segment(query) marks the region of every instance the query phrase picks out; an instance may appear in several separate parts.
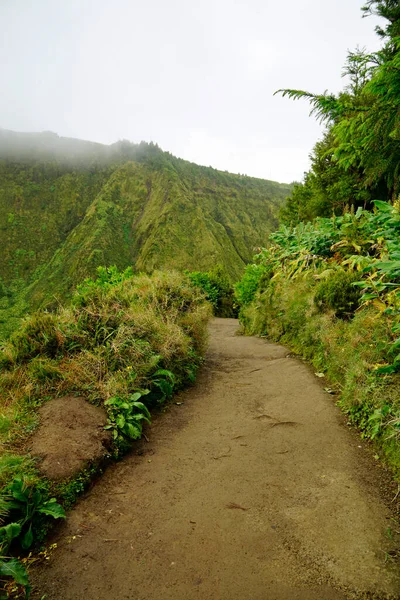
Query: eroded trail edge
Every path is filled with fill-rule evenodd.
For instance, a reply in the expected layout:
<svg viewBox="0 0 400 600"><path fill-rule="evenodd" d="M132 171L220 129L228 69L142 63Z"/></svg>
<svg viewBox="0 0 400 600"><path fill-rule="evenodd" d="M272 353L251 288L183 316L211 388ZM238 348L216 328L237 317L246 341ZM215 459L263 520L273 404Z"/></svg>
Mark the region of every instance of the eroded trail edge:
<svg viewBox="0 0 400 600"><path fill-rule="evenodd" d="M342 414L309 369L282 347L259 339L237 336L238 321L230 319L214 319L210 328L210 345L207 361L195 387L175 398L176 404L154 422L148 434L150 442L142 441L132 454L107 471L99 483L81 500L57 534L57 548L48 562L32 573L36 597L46 594L47 600L105 600L110 598L136 600L331 600L353 598L400 598L398 567L394 561L393 516L379 493L380 472L355 435L346 428Z"/></svg>

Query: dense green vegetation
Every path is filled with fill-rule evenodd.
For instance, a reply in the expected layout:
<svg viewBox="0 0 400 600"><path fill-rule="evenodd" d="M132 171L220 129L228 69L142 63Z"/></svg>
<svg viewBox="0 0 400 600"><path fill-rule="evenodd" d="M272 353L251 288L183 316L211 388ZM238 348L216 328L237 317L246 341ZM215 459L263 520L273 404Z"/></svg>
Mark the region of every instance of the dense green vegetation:
<svg viewBox="0 0 400 600"><path fill-rule="evenodd" d="M17 591L21 586L24 590L26 599L30 593L30 586L27 571L22 561L14 557L9 556L11 550L18 546L24 551L28 551L41 534L46 517L65 518L65 511L55 498L48 499L48 492L43 483L37 482L36 486L29 484L27 478L15 477L1 492L0 500L3 520L7 522L0 527L0 581L6 585L9 589ZM7 589L5 597L2 593L2 598L8 598Z"/></svg>
<svg viewBox="0 0 400 600"><path fill-rule="evenodd" d="M14 439L16 422L28 430L35 424L35 409L45 399L70 393L82 395L95 405L116 397L125 401L138 391L148 390L147 403L170 396L174 389L178 389L188 380L193 381L205 343L205 325L210 312L203 293L191 284L190 279L175 272L156 272L153 276L143 275L133 276L131 268L121 274L115 269L99 268L99 276L95 281L89 280L79 286L70 306L60 307L52 313L40 311L26 318L21 327L2 348L0 362L3 373L0 383L0 394L3 405L1 432L5 443ZM171 383L167 386L160 384L163 379Z"/></svg>
<svg viewBox="0 0 400 600"><path fill-rule="evenodd" d="M383 48L374 54L359 49L349 53L343 72L348 82L343 91L337 95L327 93L315 94L299 90L279 90L293 99L306 98L312 105L312 113L327 126L323 140L316 144L312 156L312 167L305 177L304 183L296 185L295 190L282 214L286 224L313 219L317 216L329 216L342 213L345 209L361 207L372 209L372 200L395 200L400 192L399 168L400 162L400 122L399 118L400 98L400 8L398 2L391 0L369 0L363 8L364 15L376 14L386 19L384 27L377 27L377 33L385 42Z"/></svg>
<svg viewBox="0 0 400 600"><path fill-rule="evenodd" d="M236 287L236 296L241 305L240 318L247 332L262 334L281 341L312 362L318 372L325 375L330 385L339 395L339 402L353 423L360 427L365 437L375 440L397 473L400 473L400 337L400 182L399 177L400 153L400 6L391 0L369 0L363 8L365 15L376 13L386 19L386 26L376 28L385 43L379 52L371 54L358 50L350 53L344 71L350 82L338 96L326 93L318 95L298 90L280 90L291 98L306 98L311 102L312 112L327 125L325 136L314 148L311 169L301 184L297 184L281 214L284 224L269 239L269 245L258 254Z"/></svg>
<svg viewBox="0 0 400 600"><path fill-rule="evenodd" d="M207 299L211 304L213 308L213 314L217 317L227 318L232 317L237 317L238 308L235 301L234 288L228 276L221 266L217 265L208 272L202 272L196 271L187 273L193 285L200 288L205 294Z"/></svg>
<svg viewBox="0 0 400 600"><path fill-rule="evenodd" d="M377 13L386 21L377 31L385 44L378 53L350 52L344 70L349 82L340 94L314 94L299 90L281 90L284 96L309 99L313 113L327 125L324 138L314 146L311 168L280 211L283 223L277 231L277 215L291 186L221 172L177 159L154 145L122 142L109 147L60 137L50 133L29 136L0 131L0 140L8 143L0 152L0 230L5 241L0 259L0 337L10 337L1 350L0 481L0 579L28 586L22 565L4 555L25 551L44 534L47 516L63 517L61 505L71 503L90 477L91 471L59 487L43 478L33 460L21 453L21 444L37 425L37 408L51 398L77 393L107 411L106 427L112 434L111 456L118 457L142 434L143 425L151 420L151 409L164 403L179 388L194 380L205 347L207 322L212 308L218 316L234 316L238 306L245 331L283 342L311 362L350 419L400 473L400 143L400 7L392 0L367 0L363 14ZM264 245L269 235L269 242L248 265L254 248ZM27 520L18 513L16 501L26 507ZM25 313L39 307L47 308L21 320ZM97 272L96 280L84 278Z"/></svg>
<svg viewBox="0 0 400 600"><path fill-rule="evenodd" d="M2 375L0 382L1 413L0 428L0 515L2 519L0 530L0 580L10 581L9 576L26 586L26 577L20 563L6 557L8 553L28 550L36 540L40 540L45 526L44 515L58 517L64 514L52 498L56 495L61 504L69 503L84 487L67 481L62 485L46 480L37 470L34 460L26 456L22 448L23 441L37 427L37 408L51 398L72 395L84 396L91 403L105 408L108 418L104 428L112 432L110 455L117 457L129 448L132 440L140 438L144 422L150 422L150 411L170 398L175 391L194 381L204 351L207 335L206 325L212 310L202 291L191 283L189 277L173 272L157 272L150 276L144 274L133 276L131 268L121 273L115 268L99 268L97 280L87 280L79 286L71 305L60 307L52 313L40 311L26 318L20 328L3 347L0 356ZM19 501L26 507L24 520L20 515Z"/></svg>
<svg viewBox="0 0 400 600"><path fill-rule="evenodd" d="M116 265L120 270L132 265L136 271L150 272L156 268L207 271L219 263L232 280L237 280L255 250L278 224L277 215L291 186L218 171L210 167L201 167L174 157L152 144L121 142L110 147L44 134L6 134L7 146L1 147L2 136L0 130L0 229L3 245L0 261L0 336L6 337L18 325L20 318L26 311L46 306L51 308L70 295L78 282L95 273L97 266Z"/></svg>
<svg viewBox="0 0 400 600"><path fill-rule="evenodd" d="M0 260L0 362L2 374L0 381L1 414L0 419L0 580L9 590L23 588L30 593L24 563L8 556L23 553L42 539L47 526L46 518L65 514L52 496L68 507L97 471L98 465L90 465L72 480L59 485L45 479L34 461L24 454L21 443L38 427L37 409L50 398L77 395L105 408L108 417L104 428L112 433L111 457L121 455L142 433L143 424L150 422L150 410L171 398L174 392L194 380L204 349L207 321L213 308L215 315L234 316L232 282L239 276L255 249L278 224L277 215L290 186L201 167L173 157L154 144L121 142L109 146L65 138L49 132L38 134L20 134L0 129L0 228L3 245ZM97 279L81 281L97 273Z"/></svg>
<svg viewBox="0 0 400 600"><path fill-rule="evenodd" d="M340 403L352 422L362 429L364 436L379 441L393 467L400 473L400 373L400 337L400 206L376 201L374 213L362 210L329 219L319 218L312 223L300 224L293 228L284 226L270 237L271 244L256 257L258 284L254 285L254 265L249 265L245 276L236 288L239 298L246 294L247 301L242 305L240 317L247 332L261 334L287 344L297 352L312 362L317 371L325 374L331 385L340 395Z"/></svg>

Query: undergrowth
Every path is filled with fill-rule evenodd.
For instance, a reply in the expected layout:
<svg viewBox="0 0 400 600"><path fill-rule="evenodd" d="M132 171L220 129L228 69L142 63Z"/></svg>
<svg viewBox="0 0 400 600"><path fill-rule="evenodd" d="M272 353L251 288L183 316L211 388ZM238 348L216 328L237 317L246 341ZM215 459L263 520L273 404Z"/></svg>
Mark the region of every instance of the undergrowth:
<svg viewBox="0 0 400 600"><path fill-rule="evenodd" d="M339 394L339 403L351 421L360 428L364 437L374 440L383 450L396 473L400 473L400 266L400 207L376 200L373 214L362 209L329 219L317 219L311 223L301 223L294 228L282 226L280 230L270 236L270 245L255 256L255 263L247 267L245 275L236 287L236 296L241 302L240 319L247 333L265 335L274 340L283 342L312 363L318 371L323 373Z"/></svg>
<svg viewBox="0 0 400 600"><path fill-rule="evenodd" d="M186 272L193 285L201 289L205 294L207 299L211 304L213 308L213 312L216 317L222 317L226 318L233 317L237 317L238 309L237 303L235 299L233 286L227 273L221 265L218 265L206 272L196 271Z"/></svg>
<svg viewBox="0 0 400 600"><path fill-rule="evenodd" d="M112 455L116 458L129 448L132 441L141 437L143 421L151 422L150 410L171 398L173 393L194 380L204 352L207 336L207 324L211 311L203 292L190 281L189 277L173 272L156 272L152 275L133 275L131 268L120 274L115 268L100 267L96 280L87 280L78 287L72 303L53 312L38 312L26 318L21 327L3 346L0 353L0 393L2 414L0 428L0 580L24 586L28 594L29 588L22 563L7 554L26 550L41 538L41 532L45 530L45 521L36 518L40 515L58 517L64 515L52 495L69 505L84 488L89 478L85 475L63 485L51 483L39 474L35 461L22 453L22 444L37 425L37 409L48 399L72 395L82 396L95 405L104 407L107 414L106 428L112 432ZM23 494L26 500L26 518L22 524L15 517L15 502L21 502Z"/></svg>

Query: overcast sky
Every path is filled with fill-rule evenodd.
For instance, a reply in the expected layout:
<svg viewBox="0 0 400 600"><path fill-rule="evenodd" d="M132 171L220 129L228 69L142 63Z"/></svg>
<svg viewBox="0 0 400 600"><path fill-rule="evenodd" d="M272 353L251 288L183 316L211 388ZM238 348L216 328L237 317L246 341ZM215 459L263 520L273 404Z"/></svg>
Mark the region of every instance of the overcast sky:
<svg viewBox="0 0 400 600"><path fill-rule="evenodd" d="M301 179L309 164L308 155L323 129L309 115L309 104L272 95L277 88L287 87L322 93L326 89L336 92L342 88L341 70L349 49L366 46L368 50L377 50L381 44L374 31L376 19L361 17L361 0L69 0L0 0L0 127L22 131L52 130L61 135L108 143L121 139L153 141L176 156L221 169L286 182Z"/></svg>

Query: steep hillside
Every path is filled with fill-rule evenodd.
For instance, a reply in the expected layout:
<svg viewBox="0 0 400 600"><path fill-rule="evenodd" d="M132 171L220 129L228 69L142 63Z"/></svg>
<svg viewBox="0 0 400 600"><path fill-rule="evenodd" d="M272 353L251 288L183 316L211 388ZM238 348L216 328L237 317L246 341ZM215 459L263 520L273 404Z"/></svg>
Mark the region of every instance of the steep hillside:
<svg viewBox="0 0 400 600"><path fill-rule="evenodd" d="M0 319L9 324L13 315L17 318L28 309L47 305L67 296L82 278L95 272L96 266L116 264L121 269L132 264L136 270L149 272L156 268L208 269L216 264L222 264L233 279L237 279L254 253L254 248L263 244L271 230L276 228L278 211L290 189L289 185L221 172L209 167L200 167L161 151L155 144L130 144L126 142L105 146L43 134L33 134L22 160L16 161L16 154L20 151L21 138L9 136L15 142L6 144L4 130L1 135L0 162L0 229L3 245L0 257ZM60 146L53 154L58 158L49 160L58 139Z"/></svg>

